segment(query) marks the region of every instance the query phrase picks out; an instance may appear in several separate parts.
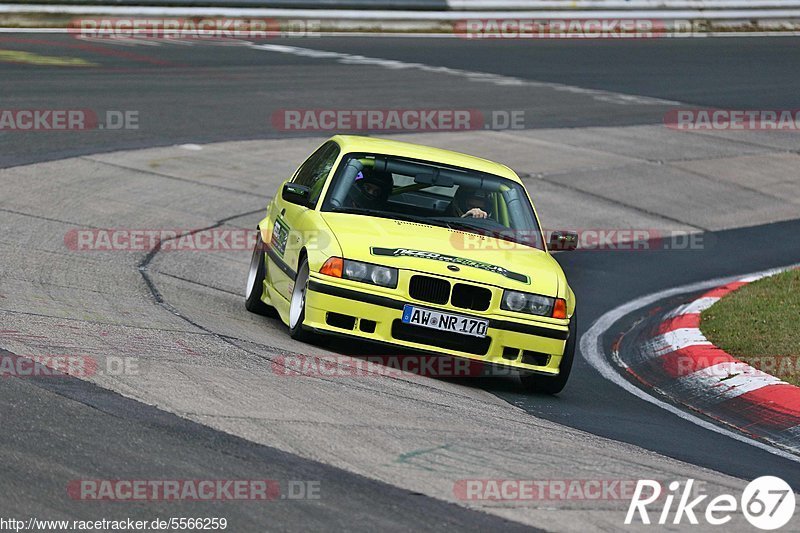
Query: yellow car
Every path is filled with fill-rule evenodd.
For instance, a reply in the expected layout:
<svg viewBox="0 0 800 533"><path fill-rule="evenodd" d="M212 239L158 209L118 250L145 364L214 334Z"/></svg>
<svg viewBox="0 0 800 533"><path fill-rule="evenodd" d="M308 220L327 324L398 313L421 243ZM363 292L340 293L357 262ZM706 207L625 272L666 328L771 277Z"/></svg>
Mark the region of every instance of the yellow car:
<svg viewBox="0 0 800 533"><path fill-rule="evenodd" d="M571 232L554 232L547 244L529 196L515 172L501 164L455 152L413 144L366 137L336 135L320 146L296 171L270 203L258 227L259 236L250 265L246 293L246 308L255 313L278 315L295 339L306 340L317 334L342 335L390 345L419 353L438 353L517 369L524 384L538 391L557 394L565 386L573 361L576 342L575 296L563 272L548 250L574 250L578 235Z"/></svg>

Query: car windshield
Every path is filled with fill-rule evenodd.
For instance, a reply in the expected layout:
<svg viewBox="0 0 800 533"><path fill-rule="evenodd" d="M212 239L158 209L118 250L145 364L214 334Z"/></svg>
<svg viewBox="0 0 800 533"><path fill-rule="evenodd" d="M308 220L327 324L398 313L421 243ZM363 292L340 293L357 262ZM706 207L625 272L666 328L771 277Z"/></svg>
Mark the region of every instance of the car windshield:
<svg viewBox="0 0 800 533"><path fill-rule="evenodd" d="M543 250L541 233L530 202L522 186L511 180L482 172L378 154L351 154L343 158L337 170L322 206L322 211L332 211L418 222L510 241Z"/></svg>

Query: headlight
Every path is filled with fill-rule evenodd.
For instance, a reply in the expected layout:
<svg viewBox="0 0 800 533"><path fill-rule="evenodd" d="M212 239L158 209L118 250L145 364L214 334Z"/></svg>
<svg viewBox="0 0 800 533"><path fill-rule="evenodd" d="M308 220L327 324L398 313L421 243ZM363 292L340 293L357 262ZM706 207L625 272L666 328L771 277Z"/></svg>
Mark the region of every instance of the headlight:
<svg viewBox="0 0 800 533"><path fill-rule="evenodd" d="M367 265L363 263L354 261L344 261L344 277L347 279L362 281L366 278L369 269Z"/></svg>
<svg viewBox="0 0 800 533"><path fill-rule="evenodd" d="M344 260L343 278L377 285L390 288L396 288L397 284L398 274L398 269L345 259Z"/></svg>
<svg viewBox="0 0 800 533"><path fill-rule="evenodd" d="M505 290L501 304L501 309L541 316L552 316L555 303L555 298L509 290Z"/></svg>
<svg viewBox="0 0 800 533"><path fill-rule="evenodd" d="M321 268L320 273L337 277L376 285L391 288L396 288L398 280L398 270L394 268L377 265L335 257L330 257Z"/></svg>
<svg viewBox="0 0 800 533"><path fill-rule="evenodd" d="M374 284L387 287L396 287L397 281L397 270L392 268L377 266L373 266L370 273L370 279Z"/></svg>
<svg viewBox="0 0 800 533"><path fill-rule="evenodd" d="M505 291L504 295L502 308L517 312L522 312L525 310L527 303L526 295L522 293L514 291Z"/></svg>

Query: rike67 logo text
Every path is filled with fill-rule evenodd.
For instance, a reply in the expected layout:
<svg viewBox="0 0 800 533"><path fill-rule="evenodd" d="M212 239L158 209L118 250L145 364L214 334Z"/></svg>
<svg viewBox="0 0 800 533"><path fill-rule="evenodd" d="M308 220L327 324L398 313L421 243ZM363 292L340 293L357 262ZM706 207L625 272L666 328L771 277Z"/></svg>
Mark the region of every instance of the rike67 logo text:
<svg viewBox="0 0 800 533"><path fill-rule="evenodd" d="M723 494L706 501L709 497L706 493L698 496L693 491L694 479L689 479L683 485L677 481L669 482L667 494L662 494L662 484L653 480L638 480L624 523L629 526L636 520L644 524L656 523L660 525L688 523L692 525L700 524L699 516L709 525L720 526L730 522L734 514L741 512L750 524L761 530L775 530L784 526L790 521L794 513L796 501L794 492L785 480L772 476L764 476L751 481L745 488L739 500L731 494ZM664 502L660 510L647 507L652 504ZM655 510L654 517L649 514Z"/></svg>

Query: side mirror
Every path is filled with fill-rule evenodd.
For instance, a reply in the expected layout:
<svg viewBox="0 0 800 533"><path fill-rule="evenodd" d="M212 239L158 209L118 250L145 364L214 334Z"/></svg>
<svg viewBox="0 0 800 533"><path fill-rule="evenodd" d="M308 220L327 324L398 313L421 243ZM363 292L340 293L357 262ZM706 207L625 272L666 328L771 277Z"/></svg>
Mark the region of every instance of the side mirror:
<svg viewBox="0 0 800 533"><path fill-rule="evenodd" d="M550 251L567 251L576 250L578 243L578 236L577 232L569 231L553 231L551 234L548 246Z"/></svg>
<svg viewBox="0 0 800 533"><path fill-rule="evenodd" d="M289 182L284 184L282 191L282 199L287 202L303 206L308 206L309 196L310 198L310 188L299 184Z"/></svg>

